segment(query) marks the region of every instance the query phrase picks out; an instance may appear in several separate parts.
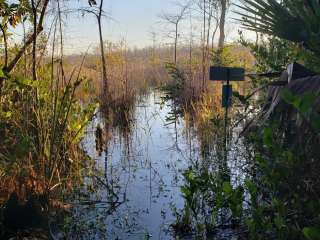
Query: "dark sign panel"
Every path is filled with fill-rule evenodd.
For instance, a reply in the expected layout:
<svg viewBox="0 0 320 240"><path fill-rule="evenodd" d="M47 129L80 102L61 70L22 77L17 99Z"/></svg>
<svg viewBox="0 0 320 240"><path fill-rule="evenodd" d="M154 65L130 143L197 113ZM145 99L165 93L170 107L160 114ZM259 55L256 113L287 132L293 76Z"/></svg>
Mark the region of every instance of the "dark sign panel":
<svg viewBox="0 0 320 240"><path fill-rule="evenodd" d="M245 80L245 70L242 68L238 68L220 67L210 67L210 80L217 81L241 81Z"/></svg>
<svg viewBox="0 0 320 240"><path fill-rule="evenodd" d="M222 107L227 108L231 107L232 105L232 85L223 85L222 92Z"/></svg>

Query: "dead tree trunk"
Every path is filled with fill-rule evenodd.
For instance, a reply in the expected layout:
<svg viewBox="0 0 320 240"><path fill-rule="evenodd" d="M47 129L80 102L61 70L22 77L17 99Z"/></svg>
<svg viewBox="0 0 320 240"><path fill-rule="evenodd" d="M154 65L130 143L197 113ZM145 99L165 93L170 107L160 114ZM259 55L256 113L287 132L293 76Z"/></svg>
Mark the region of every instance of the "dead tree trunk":
<svg viewBox="0 0 320 240"><path fill-rule="evenodd" d="M101 53L102 71L102 88L103 90L102 95L104 98L105 100L108 96L108 83L106 65L106 61L105 57L104 44L102 32L102 26L101 21L103 9L103 0L100 1L99 12L97 16L97 17L99 32L100 49Z"/></svg>
<svg viewBox="0 0 320 240"><path fill-rule="evenodd" d="M218 48L221 49L224 47L225 37L225 22L226 18L227 4L227 0L221 0L221 13L219 27L220 31L220 35L219 39Z"/></svg>
<svg viewBox="0 0 320 240"><path fill-rule="evenodd" d="M1 37L3 37L4 47L5 58L4 61L4 66L6 69L8 62L8 47L7 38L6 31L6 27L1 24L0 23L0 28L3 36Z"/></svg>
<svg viewBox="0 0 320 240"><path fill-rule="evenodd" d="M33 36L32 54L32 78L33 80L37 80L36 67L36 52L37 40L37 36L35 33ZM35 0L31 0L33 19L33 32L36 33L37 31L37 4L33 1Z"/></svg>
<svg viewBox="0 0 320 240"><path fill-rule="evenodd" d="M175 25L175 34L174 49L174 62L176 66L177 63L177 52L178 36L178 21Z"/></svg>
<svg viewBox="0 0 320 240"><path fill-rule="evenodd" d="M179 13L177 14L163 14L159 17L169 24L171 24L175 27L174 28L172 31L173 34L172 35L174 34L175 35L171 37L174 38L174 54L173 52L174 63L176 66L177 62L177 52L179 36L179 25L182 20L184 20L185 15L189 7L189 3L185 5L182 5Z"/></svg>
<svg viewBox="0 0 320 240"><path fill-rule="evenodd" d="M214 44L215 36L219 26L219 21L220 20L216 19L216 24L214 29L212 33L211 46L212 49L214 49Z"/></svg>
<svg viewBox="0 0 320 240"><path fill-rule="evenodd" d="M202 87L201 87L203 92L205 88L205 77L206 73L205 69L206 55L206 2L207 1L203 0L203 28L202 45Z"/></svg>

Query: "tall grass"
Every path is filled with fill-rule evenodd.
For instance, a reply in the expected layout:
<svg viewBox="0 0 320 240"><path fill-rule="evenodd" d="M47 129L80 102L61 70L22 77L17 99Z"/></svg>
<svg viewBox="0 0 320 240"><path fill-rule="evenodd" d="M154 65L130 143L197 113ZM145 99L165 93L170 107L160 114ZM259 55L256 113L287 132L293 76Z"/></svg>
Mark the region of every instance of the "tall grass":
<svg viewBox="0 0 320 240"><path fill-rule="evenodd" d="M0 113L0 131L3 138L1 138L0 161L1 182L0 191L5 198L12 192L18 193L21 198L28 198L30 194L44 194L49 198L54 192L71 187L74 180L79 180L81 169L85 166L83 162L86 158L79 148L78 144L83 133L84 128L91 117L95 108L93 104L81 105L76 98L76 92L82 81L79 74L81 69L75 69L68 79L60 73L50 77L47 70L54 66L45 64L38 69L38 80L36 81L20 77L12 76L5 83L1 100Z"/></svg>

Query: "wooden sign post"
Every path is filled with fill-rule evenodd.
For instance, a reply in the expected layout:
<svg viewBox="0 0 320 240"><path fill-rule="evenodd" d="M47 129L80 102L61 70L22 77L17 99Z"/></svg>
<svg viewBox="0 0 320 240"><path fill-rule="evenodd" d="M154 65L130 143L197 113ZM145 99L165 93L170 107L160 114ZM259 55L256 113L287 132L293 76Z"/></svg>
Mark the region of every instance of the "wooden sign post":
<svg viewBox="0 0 320 240"><path fill-rule="evenodd" d="M212 66L211 68L210 66L210 80L215 81L226 81L226 84L223 85L222 90L222 105L225 109L225 118L224 139L224 152L225 164L227 163L227 159L228 151L227 147L228 143L228 133L227 129L228 121L228 109L233 106L232 105L232 85L230 85L230 81L244 81L245 79L245 72L244 68L240 68L220 67L216 67Z"/></svg>
<svg viewBox="0 0 320 240"><path fill-rule="evenodd" d="M215 81L227 81L226 85L223 86L222 91L222 107L227 108L231 107L232 105L232 85L230 85L230 81L244 81L245 77L245 70L242 68L238 68L220 67L216 67L212 66L211 68L210 66L210 80Z"/></svg>

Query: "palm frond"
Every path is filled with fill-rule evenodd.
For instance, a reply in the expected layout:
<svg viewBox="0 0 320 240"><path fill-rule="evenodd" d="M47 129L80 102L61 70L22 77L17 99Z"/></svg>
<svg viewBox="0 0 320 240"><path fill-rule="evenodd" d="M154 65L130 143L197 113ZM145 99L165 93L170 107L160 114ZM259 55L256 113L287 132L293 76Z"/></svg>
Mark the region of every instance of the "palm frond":
<svg viewBox="0 0 320 240"><path fill-rule="evenodd" d="M285 0L281 3L276 0L242 0L242 5L236 5L239 10L235 12L240 18L239 21L245 29L272 35L276 36L280 38L294 42L301 43L310 50L316 53L320 53L320 4L318 0Z"/></svg>

